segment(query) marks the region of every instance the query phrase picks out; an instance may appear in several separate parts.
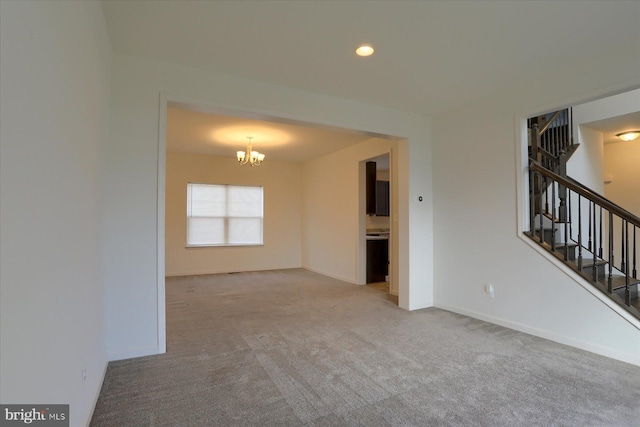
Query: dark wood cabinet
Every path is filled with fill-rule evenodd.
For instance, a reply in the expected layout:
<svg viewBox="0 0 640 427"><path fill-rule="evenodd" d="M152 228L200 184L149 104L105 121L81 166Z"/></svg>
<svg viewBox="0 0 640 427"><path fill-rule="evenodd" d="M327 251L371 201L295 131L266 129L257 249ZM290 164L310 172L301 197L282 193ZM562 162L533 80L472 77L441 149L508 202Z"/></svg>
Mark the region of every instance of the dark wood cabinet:
<svg viewBox="0 0 640 427"><path fill-rule="evenodd" d="M390 199L389 196L389 181L377 181L376 162L366 162L366 177L365 181L366 191L366 215L389 216L390 211L389 206Z"/></svg>
<svg viewBox="0 0 640 427"><path fill-rule="evenodd" d="M365 181L366 189L366 215L376 215L376 162L366 162L366 177Z"/></svg>
<svg viewBox="0 0 640 427"><path fill-rule="evenodd" d="M376 181L376 216L389 216L389 181Z"/></svg>
<svg viewBox="0 0 640 427"><path fill-rule="evenodd" d="M388 239L380 239L376 240L367 240L367 270L366 283L372 283L385 282L385 278L388 274L389 246Z"/></svg>

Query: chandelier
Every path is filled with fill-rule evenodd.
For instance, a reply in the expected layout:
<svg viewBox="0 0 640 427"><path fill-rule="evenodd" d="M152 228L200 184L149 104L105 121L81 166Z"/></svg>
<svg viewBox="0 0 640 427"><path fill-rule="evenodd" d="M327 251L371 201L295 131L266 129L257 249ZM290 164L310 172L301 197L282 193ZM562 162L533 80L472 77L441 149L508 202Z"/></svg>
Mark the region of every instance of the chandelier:
<svg viewBox="0 0 640 427"><path fill-rule="evenodd" d="M632 130L634 131L629 131L617 134L616 136L622 140L625 141L631 141L637 139L640 135L640 130Z"/></svg>
<svg viewBox="0 0 640 427"><path fill-rule="evenodd" d="M253 151L252 146L252 139L255 138L251 136L246 138L250 140L249 141L246 152L242 151L237 151L237 159L240 165L244 165L249 164L252 166L257 166L261 165L266 155L257 151Z"/></svg>

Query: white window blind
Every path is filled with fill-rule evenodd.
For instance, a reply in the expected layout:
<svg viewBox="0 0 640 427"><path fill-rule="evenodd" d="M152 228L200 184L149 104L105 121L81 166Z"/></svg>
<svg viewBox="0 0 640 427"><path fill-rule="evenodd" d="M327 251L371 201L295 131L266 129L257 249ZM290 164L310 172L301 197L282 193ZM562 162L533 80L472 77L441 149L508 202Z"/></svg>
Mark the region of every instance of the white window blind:
<svg viewBox="0 0 640 427"><path fill-rule="evenodd" d="M263 243L263 187L201 184L187 183L187 246L222 246L245 245L259 245Z"/></svg>

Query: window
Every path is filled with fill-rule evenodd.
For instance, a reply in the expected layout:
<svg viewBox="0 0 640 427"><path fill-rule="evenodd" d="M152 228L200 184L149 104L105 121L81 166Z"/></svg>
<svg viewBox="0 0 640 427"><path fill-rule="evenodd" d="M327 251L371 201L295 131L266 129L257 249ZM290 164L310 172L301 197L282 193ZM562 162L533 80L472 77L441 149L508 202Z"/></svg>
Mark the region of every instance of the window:
<svg viewBox="0 0 640 427"><path fill-rule="evenodd" d="M187 246L223 246L246 245L261 245L263 241L263 187L199 184L187 183Z"/></svg>

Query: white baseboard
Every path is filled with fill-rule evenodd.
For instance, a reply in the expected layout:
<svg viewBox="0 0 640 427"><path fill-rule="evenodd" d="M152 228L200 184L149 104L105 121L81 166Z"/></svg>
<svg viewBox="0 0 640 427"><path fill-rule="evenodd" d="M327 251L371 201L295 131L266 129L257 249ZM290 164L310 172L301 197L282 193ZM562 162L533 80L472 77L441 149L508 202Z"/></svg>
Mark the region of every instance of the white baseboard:
<svg viewBox="0 0 640 427"><path fill-rule="evenodd" d="M220 274L229 273L229 271L211 270L202 270L204 271L182 272L169 272L165 273L165 277L181 277L192 276L203 275Z"/></svg>
<svg viewBox="0 0 640 427"><path fill-rule="evenodd" d="M269 268L264 268L252 270L241 270L243 271L226 269L224 270L206 270L183 272L169 272L165 273L165 277L176 277L193 276L202 275L223 274L243 272L263 271L282 270L286 270L300 268L304 268L300 266L279 266L281 267Z"/></svg>
<svg viewBox="0 0 640 427"><path fill-rule="evenodd" d="M356 279L338 275L318 269L313 268L306 266L302 266L303 269L316 273L329 277L342 281L352 284L358 285L357 281Z"/></svg>
<svg viewBox="0 0 640 427"><path fill-rule="evenodd" d="M640 366L640 354L628 353L582 341L571 337L560 335L550 331L533 327L501 318L469 310L459 307L441 303L436 303L435 307L471 317L502 326L559 343L628 363L635 365Z"/></svg>
<svg viewBox="0 0 640 427"><path fill-rule="evenodd" d="M99 398L100 394L106 375L108 365L108 361L105 361L102 370L101 378L98 385L97 389L94 393L92 405L87 419L85 419L84 425L88 427L89 426Z"/></svg>
<svg viewBox="0 0 640 427"><path fill-rule="evenodd" d="M147 356L161 354L157 346L149 347L141 348L141 347L110 353L108 355L108 361L115 361Z"/></svg>

